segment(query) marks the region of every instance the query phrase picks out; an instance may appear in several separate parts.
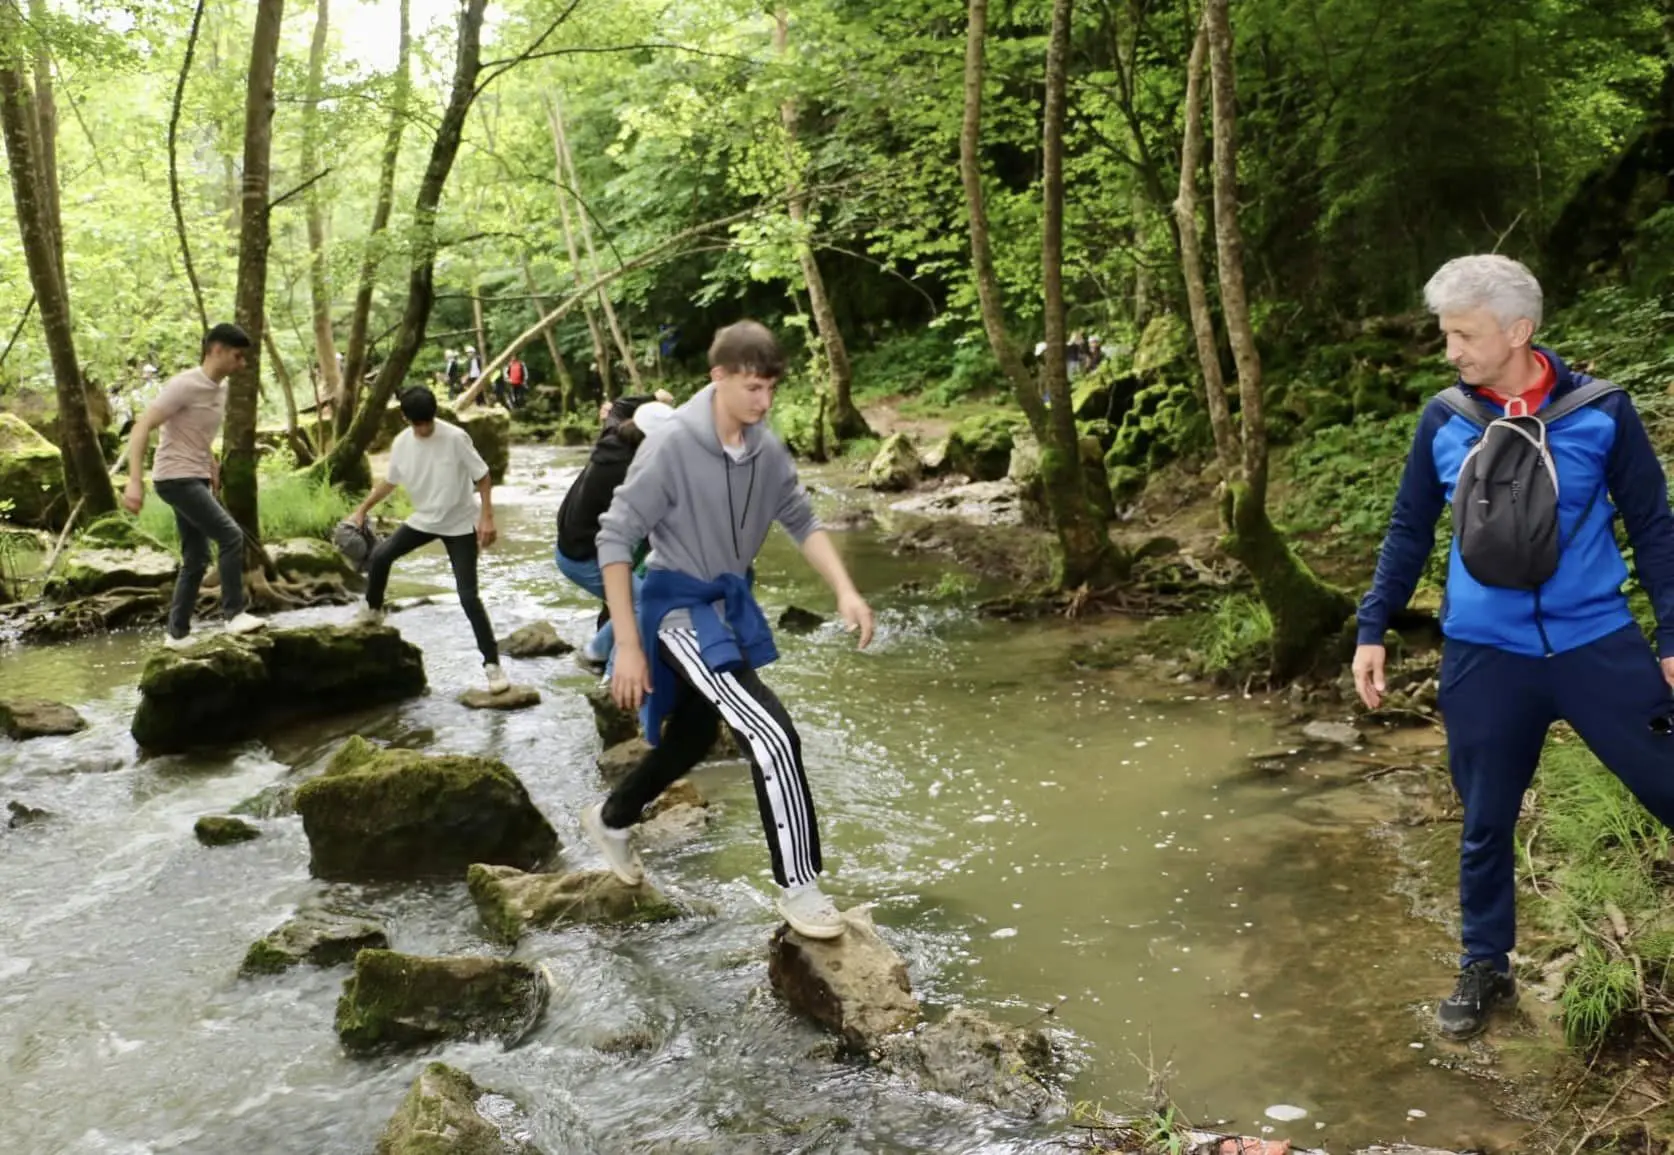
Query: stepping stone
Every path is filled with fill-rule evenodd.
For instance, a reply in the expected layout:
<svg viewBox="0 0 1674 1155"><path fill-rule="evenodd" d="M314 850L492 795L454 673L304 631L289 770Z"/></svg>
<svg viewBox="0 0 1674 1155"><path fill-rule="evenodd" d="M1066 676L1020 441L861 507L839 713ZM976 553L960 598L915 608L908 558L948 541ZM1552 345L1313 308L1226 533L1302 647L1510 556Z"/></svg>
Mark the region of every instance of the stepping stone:
<svg viewBox="0 0 1674 1155"><path fill-rule="evenodd" d="M769 976L772 986L794 1009L836 1034L849 1050L865 1053L876 1049L886 1037L916 1025L921 1008L912 993L904 961L877 933L868 914L862 910L845 912L846 933L835 940L812 940L783 925L774 933L769 946Z"/></svg>
<svg viewBox="0 0 1674 1155"><path fill-rule="evenodd" d="M252 840L261 837L261 830L240 818L225 816L205 816L198 819L194 827L194 833L200 843L208 847L219 847Z"/></svg>
<svg viewBox="0 0 1674 1155"><path fill-rule="evenodd" d="M0 700L0 733L19 741L42 736L68 735L86 729L87 723L76 711L67 705L36 698Z"/></svg>
<svg viewBox="0 0 1674 1155"><path fill-rule="evenodd" d="M475 688L465 691L458 699L461 704L472 709L489 709L507 711L525 709L539 704L542 699L540 693L535 687L527 685L513 685L504 692L494 693L482 688Z"/></svg>
<svg viewBox="0 0 1674 1155"><path fill-rule="evenodd" d="M540 621L520 628L496 644L503 655L515 658L527 658L565 655L573 651L575 647L560 637L554 625L547 621Z"/></svg>

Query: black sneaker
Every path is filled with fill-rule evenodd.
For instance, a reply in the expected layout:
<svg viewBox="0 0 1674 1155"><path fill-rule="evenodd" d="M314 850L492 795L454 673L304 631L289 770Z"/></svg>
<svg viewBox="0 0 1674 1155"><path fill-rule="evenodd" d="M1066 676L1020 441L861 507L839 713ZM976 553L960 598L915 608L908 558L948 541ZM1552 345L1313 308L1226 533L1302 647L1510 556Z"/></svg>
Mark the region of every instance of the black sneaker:
<svg viewBox="0 0 1674 1155"><path fill-rule="evenodd" d="M1511 975L1498 972L1490 961L1483 960L1471 964L1460 972L1455 990L1437 1009L1437 1023L1440 1033L1450 1040L1465 1040L1480 1034L1486 1027L1491 1013L1499 1006L1514 1006L1517 999L1515 983Z"/></svg>

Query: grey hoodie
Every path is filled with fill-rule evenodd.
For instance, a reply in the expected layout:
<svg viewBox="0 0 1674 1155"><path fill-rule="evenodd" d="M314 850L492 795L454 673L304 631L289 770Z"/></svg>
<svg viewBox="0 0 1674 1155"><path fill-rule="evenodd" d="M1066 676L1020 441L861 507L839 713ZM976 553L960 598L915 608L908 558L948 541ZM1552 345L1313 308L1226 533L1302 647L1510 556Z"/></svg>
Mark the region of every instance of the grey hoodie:
<svg viewBox="0 0 1674 1155"><path fill-rule="evenodd" d="M787 448L762 422L745 428L743 457L737 461L725 452L715 425L713 406L714 385L709 385L676 411L675 418L644 441L599 525L596 541L599 566L631 562L634 547L648 537L653 548L647 565L711 582L725 573L744 575L753 563L774 521L781 523L799 547L819 526Z"/></svg>

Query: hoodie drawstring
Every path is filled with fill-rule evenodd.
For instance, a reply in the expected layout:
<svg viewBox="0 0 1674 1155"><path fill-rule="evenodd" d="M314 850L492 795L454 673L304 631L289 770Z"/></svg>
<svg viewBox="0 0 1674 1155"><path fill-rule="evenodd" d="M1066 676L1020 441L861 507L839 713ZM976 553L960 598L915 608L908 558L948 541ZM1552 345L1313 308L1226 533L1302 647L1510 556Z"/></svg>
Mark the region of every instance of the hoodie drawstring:
<svg viewBox="0 0 1674 1155"><path fill-rule="evenodd" d="M724 452L722 453L729 510L729 527L731 528L735 557L742 562L742 555L738 535L741 516L735 512L734 508L730 477L732 457ZM756 473L757 460L752 456L750 472L742 516L747 519Z"/></svg>

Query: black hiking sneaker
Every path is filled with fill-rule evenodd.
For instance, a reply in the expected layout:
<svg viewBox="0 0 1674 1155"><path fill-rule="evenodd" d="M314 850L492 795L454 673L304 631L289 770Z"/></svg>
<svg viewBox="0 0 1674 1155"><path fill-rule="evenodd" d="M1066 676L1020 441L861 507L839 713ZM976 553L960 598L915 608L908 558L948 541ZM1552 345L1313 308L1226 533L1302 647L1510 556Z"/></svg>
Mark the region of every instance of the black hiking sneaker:
<svg viewBox="0 0 1674 1155"><path fill-rule="evenodd" d="M1483 960L1471 964L1460 972L1454 992L1437 1007L1437 1025L1441 1034L1448 1039L1462 1041L1478 1035L1486 1028L1490 1015L1499 1006L1514 1006L1517 999L1515 983L1511 975L1498 972L1490 961Z"/></svg>

